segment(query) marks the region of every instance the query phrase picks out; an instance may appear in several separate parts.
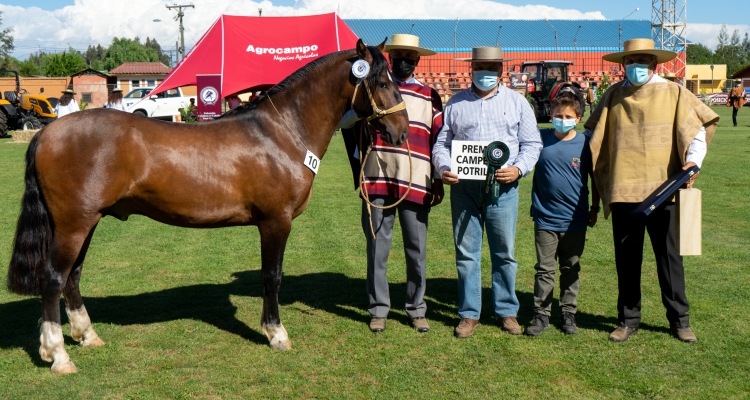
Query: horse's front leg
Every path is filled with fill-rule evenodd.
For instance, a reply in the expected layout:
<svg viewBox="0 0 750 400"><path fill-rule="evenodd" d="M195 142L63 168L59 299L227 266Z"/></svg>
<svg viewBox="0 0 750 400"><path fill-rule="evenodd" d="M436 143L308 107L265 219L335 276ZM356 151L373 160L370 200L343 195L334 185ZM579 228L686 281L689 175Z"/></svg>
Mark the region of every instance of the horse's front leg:
<svg viewBox="0 0 750 400"><path fill-rule="evenodd" d="M285 351L291 349L291 342L285 329L280 320L278 302L278 296L282 275L282 265L285 248L291 228L291 217L265 221L259 225L261 240L262 276L264 286L263 309L261 320L262 331L268 338L273 349Z"/></svg>

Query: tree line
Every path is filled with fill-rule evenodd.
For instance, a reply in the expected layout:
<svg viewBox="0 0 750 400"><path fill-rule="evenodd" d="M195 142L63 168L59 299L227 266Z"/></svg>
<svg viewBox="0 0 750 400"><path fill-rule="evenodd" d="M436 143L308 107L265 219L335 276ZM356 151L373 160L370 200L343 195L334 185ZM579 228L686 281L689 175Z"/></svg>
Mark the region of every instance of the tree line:
<svg viewBox="0 0 750 400"><path fill-rule="evenodd" d="M706 46L700 43L689 44L687 50L686 58L687 64L726 64L729 77L746 67L750 62L750 39L747 31L741 40L739 30L734 30L730 37L726 25L723 25L717 37L718 41L716 50L712 50Z"/></svg>
<svg viewBox="0 0 750 400"><path fill-rule="evenodd" d="M30 54L25 60L20 60L10 55L15 48L11 27L0 31L0 69L17 70L21 76L48 76L53 77L68 76L87 68L91 68L98 71L110 71L125 62L161 62L169 66L171 62L171 57L163 52L157 40L147 37L145 43L141 43L138 37L132 39L115 37L109 46L104 47L99 44L95 46L89 45L85 52L80 52L71 47L61 53L50 53L42 51ZM0 25L2 25L2 11L0 11Z"/></svg>

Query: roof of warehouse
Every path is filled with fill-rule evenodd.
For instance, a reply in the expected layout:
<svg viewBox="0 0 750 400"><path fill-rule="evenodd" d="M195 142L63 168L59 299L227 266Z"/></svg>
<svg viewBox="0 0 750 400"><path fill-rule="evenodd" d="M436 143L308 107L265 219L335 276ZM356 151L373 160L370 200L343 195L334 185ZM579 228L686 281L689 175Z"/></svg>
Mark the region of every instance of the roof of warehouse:
<svg viewBox="0 0 750 400"><path fill-rule="evenodd" d="M458 51L465 52L476 46L494 46L497 38L498 45L509 51L526 51L538 48L555 48L554 28L558 33L558 46L562 51L574 49L574 38L580 24L581 28L577 35L577 50L586 50L590 48L606 51L616 51L619 46L618 33L622 21L622 41L639 37L651 38L651 22L646 20L550 20L549 24L543 20L459 20L456 27L456 20L372 19L345 19L346 24L368 44L378 44L385 38L397 33L411 33L420 37L420 45L437 51L450 52L454 51L454 28L456 32L456 45Z"/></svg>

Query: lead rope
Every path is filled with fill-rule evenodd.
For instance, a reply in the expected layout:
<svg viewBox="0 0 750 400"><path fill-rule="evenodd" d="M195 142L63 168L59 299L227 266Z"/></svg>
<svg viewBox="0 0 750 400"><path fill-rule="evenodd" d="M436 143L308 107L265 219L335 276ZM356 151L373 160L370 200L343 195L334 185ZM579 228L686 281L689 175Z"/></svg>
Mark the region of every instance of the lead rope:
<svg viewBox="0 0 750 400"><path fill-rule="evenodd" d="M371 207L383 210L397 207L408 195L412 187L413 176L412 159L412 154L408 140L405 142L409 161L409 181L406 192L401 197L398 201L391 205L387 206L381 206L373 204L369 199L365 183L365 175L364 171L367 159L372 149L373 144L371 139L363 158L361 148L360 151L360 158L362 161L361 166L359 183L362 197L367 206L368 218L372 236L375 241L376 237L374 230L371 209Z"/></svg>
<svg viewBox="0 0 750 400"><path fill-rule="evenodd" d="M408 140L406 141L407 153L409 161L409 181L406 192L396 203L388 206L379 206L372 203L369 199L365 183L365 177L364 170L367 159L373 147L373 136L370 130L370 121L401 110L405 110L406 106L404 101L386 110L382 110L376 105L369 87L365 82L364 86L373 110L373 114L365 119L364 128L368 134L369 140L368 147L363 158L362 153L362 146L360 145L359 153L361 164L359 184L362 197L367 206L368 218L373 239L376 239L373 225L371 209L372 207L383 210L393 208L399 205L408 195L412 187L413 174L412 163L412 155ZM363 80L356 85L352 98L351 107L353 109L358 89Z"/></svg>

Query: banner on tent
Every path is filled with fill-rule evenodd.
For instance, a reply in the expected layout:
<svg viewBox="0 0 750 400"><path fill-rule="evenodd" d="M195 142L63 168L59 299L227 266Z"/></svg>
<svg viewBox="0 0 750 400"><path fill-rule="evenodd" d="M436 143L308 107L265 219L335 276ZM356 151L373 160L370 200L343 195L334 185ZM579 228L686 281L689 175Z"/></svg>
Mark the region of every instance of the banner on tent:
<svg viewBox="0 0 750 400"><path fill-rule="evenodd" d="M198 96L196 115L200 121L204 121L211 120L222 115L221 105L221 75L196 75L196 76Z"/></svg>

